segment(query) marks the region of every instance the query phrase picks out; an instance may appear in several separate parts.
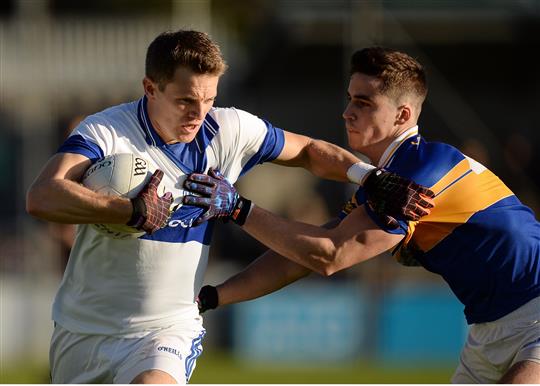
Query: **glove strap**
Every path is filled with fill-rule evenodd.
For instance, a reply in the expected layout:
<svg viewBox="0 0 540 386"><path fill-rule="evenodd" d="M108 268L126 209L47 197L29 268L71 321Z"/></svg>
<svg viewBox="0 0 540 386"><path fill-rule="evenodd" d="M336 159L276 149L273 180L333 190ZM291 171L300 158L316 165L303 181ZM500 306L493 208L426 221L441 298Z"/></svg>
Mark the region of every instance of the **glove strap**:
<svg viewBox="0 0 540 386"><path fill-rule="evenodd" d="M141 197L136 197L131 200L133 211L130 220L125 224L132 227L137 229L141 229L142 225L145 223L147 210L146 205Z"/></svg>
<svg viewBox="0 0 540 386"><path fill-rule="evenodd" d="M252 207L252 201L240 196L236 205L233 211L230 216L231 220L237 224L241 226L245 223L250 212Z"/></svg>

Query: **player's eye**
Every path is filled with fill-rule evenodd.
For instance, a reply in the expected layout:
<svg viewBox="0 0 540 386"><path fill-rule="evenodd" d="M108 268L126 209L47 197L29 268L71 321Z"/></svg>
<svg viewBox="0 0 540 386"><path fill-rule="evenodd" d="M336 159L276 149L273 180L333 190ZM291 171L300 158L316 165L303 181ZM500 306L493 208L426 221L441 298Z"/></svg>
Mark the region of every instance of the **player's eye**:
<svg viewBox="0 0 540 386"><path fill-rule="evenodd" d="M364 100L359 99L361 100L355 100L355 102L354 102L356 106L361 107L359 108L365 107L370 105L371 104Z"/></svg>

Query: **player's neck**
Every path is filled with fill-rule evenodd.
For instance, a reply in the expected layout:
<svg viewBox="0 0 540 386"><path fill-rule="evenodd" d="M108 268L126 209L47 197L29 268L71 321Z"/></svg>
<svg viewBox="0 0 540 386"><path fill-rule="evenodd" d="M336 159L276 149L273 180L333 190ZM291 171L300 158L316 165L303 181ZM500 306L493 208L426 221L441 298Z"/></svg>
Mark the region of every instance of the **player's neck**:
<svg viewBox="0 0 540 386"><path fill-rule="evenodd" d="M385 151L393 140L391 137L387 137L377 142L367 144L364 146L354 146L352 149L362 154L368 158L371 164L378 165L378 163Z"/></svg>
<svg viewBox="0 0 540 386"><path fill-rule="evenodd" d="M165 129L163 129L157 121L151 119L152 125L154 128L159 137L163 140L164 143L169 144L177 142L178 141L175 141L173 136L168 133Z"/></svg>
<svg viewBox="0 0 540 386"><path fill-rule="evenodd" d="M408 128L402 128L397 130L393 133L387 137L377 143L371 144L362 149L357 150L368 157L373 165L380 166L384 166L379 164L382 158L387 150L397 138L398 139L406 130L407 132Z"/></svg>
<svg viewBox="0 0 540 386"><path fill-rule="evenodd" d="M375 144L368 149L369 154L365 154L372 160L373 165L384 166L384 165L380 165L381 161L385 164L388 159L388 154L385 154L390 147L394 147L395 148L392 144L408 130L414 126L407 127L403 126L397 128L393 133L380 142ZM416 123L413 125L416 126ZM386 159L382 159L383 157Z"/></svg>
<svg viewBox="0 0 540 386"><path fill-rule="evenodd" d="M368 157L372 164L378 166L379 161L387 148L392 141L385 140L378 143L374 144L362 149L358 150L367 157Z"/></svg>

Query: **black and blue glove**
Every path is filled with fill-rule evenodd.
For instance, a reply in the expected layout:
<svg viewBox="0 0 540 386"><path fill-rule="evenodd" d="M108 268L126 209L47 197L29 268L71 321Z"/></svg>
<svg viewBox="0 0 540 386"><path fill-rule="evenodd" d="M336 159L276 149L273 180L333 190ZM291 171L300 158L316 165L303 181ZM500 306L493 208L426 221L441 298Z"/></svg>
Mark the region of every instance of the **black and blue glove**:
<svg viewBox="0 0 540 386"><path fill-rule="evenodd" d="M239 195L233 185L223 176L219 170L212 169L206 174L194 173L188 176L184 183L184 188L188 191L198 195L186 195L183 199L183 204L198 206L206 209L204 213L194 221L194 225L198 225L213 218L220 218L225 221L231 220L239 225L243 225L249 213L251 206L251 201L246 199Z"/></svg>
<svg viewBox="0 0 540 386"><path fill-rule="evenodd" d="M393 217L410 221L417 221L422 217L430 213L430 209L434 207L433 199L435 195L430 189L386 170L379 168L369 174L363 184L364 189L366 193L368 203L376 214L387 218Z"/></svg>

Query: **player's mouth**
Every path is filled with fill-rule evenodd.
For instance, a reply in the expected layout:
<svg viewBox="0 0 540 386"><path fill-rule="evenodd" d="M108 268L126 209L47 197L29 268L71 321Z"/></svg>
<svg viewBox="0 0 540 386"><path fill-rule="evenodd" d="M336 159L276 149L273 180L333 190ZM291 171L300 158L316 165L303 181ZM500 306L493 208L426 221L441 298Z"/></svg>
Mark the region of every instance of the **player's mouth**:
<svg viewBox="0 0 540 386"><path fill-rule="evenodd" d="M348 132L356 132L355 128L354 127L354 122L352 120L346 119L344 121L345 127Z"/></svg>
<svg viewBox="0 0 540 386"><path fill-rule="evenodd" d="M346 124L345 126L348 133L353 134L360 134L360 131L356 129L351 125L350 124Z"/></svg>
<svg viewBox="0 0 540 386"><path fill-rule="evenodd" d="M195 131L199 128L201 124L200 123L198 124L185 124L181 126L183 130L188 131L186 132L191 132Z"/></svg>

